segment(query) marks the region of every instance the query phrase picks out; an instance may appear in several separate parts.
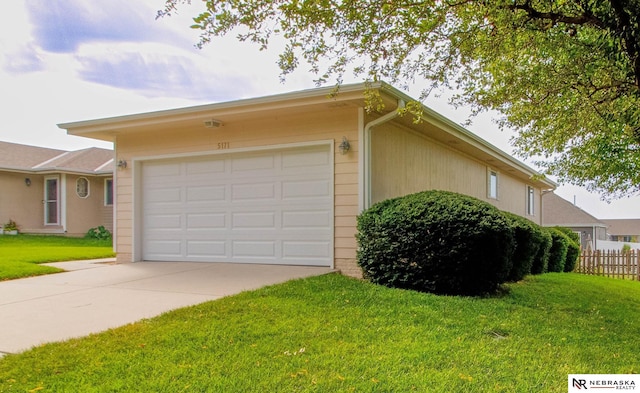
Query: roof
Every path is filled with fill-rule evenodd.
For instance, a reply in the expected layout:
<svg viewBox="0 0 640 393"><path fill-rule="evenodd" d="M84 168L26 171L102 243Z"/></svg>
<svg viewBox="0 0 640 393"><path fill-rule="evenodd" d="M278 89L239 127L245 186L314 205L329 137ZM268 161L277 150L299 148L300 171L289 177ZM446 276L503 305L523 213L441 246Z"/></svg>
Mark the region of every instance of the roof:
<svg viewBox="0 0 640 393"><path fill-rule="evenodd" d="M156 132L188 125L200 126L214 119L223 123L229 123L240 119L250 113L264 112L275 116L275 112L294 111L313 106L333 107L349 105L360 107L366 106L366 97L371 95L371 90L376 90L385 107L378 115L384 115L398 110L401 102L418 102L394 87L383 82L340 85L339 90L334 87L319 88L268 96L160 111L60 124L57 125L70 134L108 141L113 141L120 132L152 131ZM422 110L422 122L415 122L414 116L410 115L399 116L392 120L413 128L419 128L433 138L489 163L497 169L504 170L534 183L545 189L555 189L558 185L535 170L452 121L423 105Z"/></svg>
<svg viewBox="0 0 640 393"><path fill-rule="evenodd" d="M545 226L557 226L576 227L580 226L597 227L607 227L607 224L568 201L552 192L543 193L542 224Z"/></svg>
<svg viewBox="0 0 640 393"><path fill-rule="evenodd" d="M57 172L99 175L114 173L114 154L112 150L98 148L94 147L75 151L68 151L4 142L0 141L0 170L17 172L40 173L52 173Z"/></svg>
<svg viewBox="0 0 640 393"><path fill-rule="evenodd" d="M602 221L609 226L608 234L616 236L626 235L631 236L635 236L640 235L640 219L603 219Z"/></svg>

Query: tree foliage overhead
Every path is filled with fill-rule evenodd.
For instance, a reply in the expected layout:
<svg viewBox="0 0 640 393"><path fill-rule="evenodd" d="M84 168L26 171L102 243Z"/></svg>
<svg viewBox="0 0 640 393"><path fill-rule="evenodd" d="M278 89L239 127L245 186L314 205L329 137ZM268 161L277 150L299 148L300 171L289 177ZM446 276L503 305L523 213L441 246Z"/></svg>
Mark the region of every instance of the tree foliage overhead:
<svg viewBox="0 0 640 393"><path fill-rule="evenodd" d="M404 87L416 80L427 80L421 100L435 89L451 88L459 92L454 98L454 104L471 106L475 112L492 109L502 113L501 126L515 129L517 133L512 142L520 156L533 159L550 174L556 175L559 179L616 197L640 192L640 0L438 0L434 1L372 0L281 0L265 1L243 0L208 0L205 11L194 18L194 28L202 30L200 46L205 45L215 37L235 32L240 40L249 40L266 49L276 36L287 43L278 60L284 77L306 63L321 83L332 80L340 83L348 73L369 80L384 80ZM167 0L161 15L169 15L188 0Z"/></svg>

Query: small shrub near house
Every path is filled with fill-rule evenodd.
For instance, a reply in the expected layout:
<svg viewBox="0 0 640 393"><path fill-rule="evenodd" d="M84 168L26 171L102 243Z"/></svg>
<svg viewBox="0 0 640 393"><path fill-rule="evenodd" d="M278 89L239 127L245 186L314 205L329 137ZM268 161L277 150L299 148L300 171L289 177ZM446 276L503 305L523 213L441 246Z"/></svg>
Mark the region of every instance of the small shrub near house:
<svg viewBox="0 0 640 393"><path fill-rule="evenodd" d="M515 245L514 230L510 220L496 208L489 204L474 198L456 193L441 191L426 191L380 202L358 216L358 264L362 267L365 278L373 282L387 286L442 294L477 295L494 292L500 284L506 281L512 268L512 256Z"/></svg>
<svg viewBox="0 0 640 393"><path fill-rule="evenodd" d="M93 228L89 229L85 236L85 238L89 239L104 240L110 240L112 237L112 233L103 226Z"/></svg>

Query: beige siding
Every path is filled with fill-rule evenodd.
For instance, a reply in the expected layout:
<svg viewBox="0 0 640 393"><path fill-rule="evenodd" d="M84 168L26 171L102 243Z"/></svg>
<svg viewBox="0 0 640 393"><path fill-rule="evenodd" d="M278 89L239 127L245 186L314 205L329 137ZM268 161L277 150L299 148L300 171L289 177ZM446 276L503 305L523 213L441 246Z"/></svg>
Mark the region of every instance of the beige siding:
<svg viewBox="0 0 640 393"><path fill-rule="evenodd" d="M0 224L5 224L10 218L18 223L21 232L28 233L37 233L64 234L72 236L84 236L89 229L102 225L111 230L112 226L112 207L104 207L104 181L102 177L52 174L54 175L43 175L12 173L5 172L0 174L0 206ZM44 186L45 178L57 177L60 185L66 184L65 194L61 192L60 198L66 194L66 234L62 225L45 225L44 220ZM89 182L89 194L87 198L79 198L76 192L76 180L80 177L86 177ZM26 186L25 179L29 178L31 182L30 186ZM61 215L61 224L64 220Z"/></svg>
<svg viewBox="0 0 640 393"><path fill-rule="evenodd" d="M372 168L371 185L371 202L374 203L390 198L426 190L444 190L457 192L469 195L491 203L501 209L525 216L538 223L540 222L540 190L536 189L536 210L534 216L526 216L526 182L498 170L498 199L489 199L488 194L488 172L490 166L450 147L435 141L422 134L397 126L388 124L383 127L374 128L371 135L371 164Z"/></svg>
<svg viewBox="0 0 640 393"><path fill-rule="evenodd" d="M119 262L131 262L134 257L133 231L134 211L133 177L135 172L134 164L136 160L162 156L201 153L231 152L239 150L291 144L333 140L335 145L335 169L334 188L336 193L335 202L335 222L336 226L334 244L335 268L341 270L346 274L359 275L360 271L355 264L356 247L354 238L355 232L355 218L358 212L358 117L356 108L342 107L307 113L292 113L286 116L248 118L227 123L221 128L208 129L203 126L191 128L178 128L166 131L150 132L131 134L123 133L118 135L116 141L118 159L128 160L129 168L116 171L116 201L117 249ZM351 150L343 156L337 148L344 135L351 142Z"/></svg>
<svg viewBox="0 0 640 393"><path fill-rule="evenodd" d="M25 174L6 172L0 172L0 226L5 223L10 219L15 220L22 232L41 232L45 229L44 224L44 207L43 203L44 189L44 177L40 175ZM31 180L31 185L27 186L25 182L27 178Z"/></svg>
<svg viewBox="0 0 640 393"><path fill-rule="evenodd" d="M104 178L100 177L90 176L66 175L66 190L67 202L66 213L67 235L74 236L84 236L89 229L101 226L108 228L112 226L109 220L109 215L108 211L113 209L104 207ZM89 194L86 198L82 198L77 194L76 189L77 180L82 177L86 178L89 182Z"/></svg>

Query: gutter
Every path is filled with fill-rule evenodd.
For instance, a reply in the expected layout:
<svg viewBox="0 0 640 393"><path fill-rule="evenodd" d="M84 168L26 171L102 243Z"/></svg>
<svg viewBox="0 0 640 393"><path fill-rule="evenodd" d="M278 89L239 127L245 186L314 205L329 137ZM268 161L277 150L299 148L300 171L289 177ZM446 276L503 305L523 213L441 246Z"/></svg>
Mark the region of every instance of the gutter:
<svg viewBox="0 0 640 393"><path fill-rule="evenodd" d="M364 151L363 160L364 165L363 176L363 193L361 203L361 210L365 210L371 206L371 133L373 128L390 121L399 116L399 111L405 107L405 101L399 97L397 101L397 106L395 110L369 122L363 128Z"/></svg>

